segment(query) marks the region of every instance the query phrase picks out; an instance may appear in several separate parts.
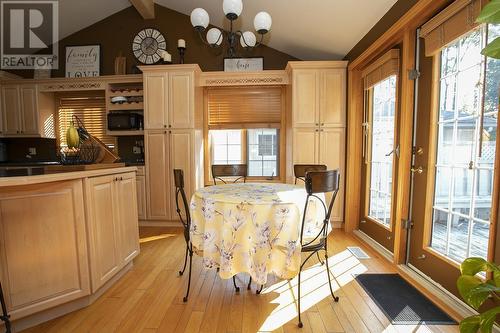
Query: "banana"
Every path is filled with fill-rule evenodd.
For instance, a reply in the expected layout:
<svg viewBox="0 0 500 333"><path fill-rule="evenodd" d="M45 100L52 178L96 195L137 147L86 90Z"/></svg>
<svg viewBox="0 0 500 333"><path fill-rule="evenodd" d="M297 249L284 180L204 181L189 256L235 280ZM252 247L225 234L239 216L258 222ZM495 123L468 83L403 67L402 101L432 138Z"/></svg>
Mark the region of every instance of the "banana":
<svg viewBox="0 0 500 333"><path fill-rule="evenodd" d="M74 126L74 122L72 120L66 132L66 138L67 146L70 148L75 148L79 146L80 142L80 138L77 130Z"/></svg>

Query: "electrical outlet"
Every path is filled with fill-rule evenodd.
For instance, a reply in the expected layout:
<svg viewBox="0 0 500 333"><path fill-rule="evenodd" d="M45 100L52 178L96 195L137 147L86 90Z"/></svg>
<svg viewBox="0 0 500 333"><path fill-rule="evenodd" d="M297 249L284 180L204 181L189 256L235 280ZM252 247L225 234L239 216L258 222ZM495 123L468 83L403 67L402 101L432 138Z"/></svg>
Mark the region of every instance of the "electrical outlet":
<svg viewBox="0 0 500 333"><path fill-rule="evenodd" d="M133 153L136 154L141 154L141 147L135 146L133 148Z"/></svg>
<svg viewBox="0 0 500 333"><path fill-rule="evenodd" d="M35 147L30 147L28 151L29 155L32 155L33 156L37 154L36 149Z"/></svg>

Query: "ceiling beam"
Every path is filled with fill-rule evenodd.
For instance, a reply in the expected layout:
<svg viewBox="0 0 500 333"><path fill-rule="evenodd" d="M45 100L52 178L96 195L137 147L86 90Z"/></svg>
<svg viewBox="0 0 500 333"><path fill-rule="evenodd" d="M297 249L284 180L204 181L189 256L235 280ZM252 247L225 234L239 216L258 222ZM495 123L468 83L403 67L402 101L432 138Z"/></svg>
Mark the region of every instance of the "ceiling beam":
<svg viewBox="0 0 500 333"><path fill-rule="evenodd" d="M140 14L144 19L155 19L154 0L129 0L130 2Z"/></svg>

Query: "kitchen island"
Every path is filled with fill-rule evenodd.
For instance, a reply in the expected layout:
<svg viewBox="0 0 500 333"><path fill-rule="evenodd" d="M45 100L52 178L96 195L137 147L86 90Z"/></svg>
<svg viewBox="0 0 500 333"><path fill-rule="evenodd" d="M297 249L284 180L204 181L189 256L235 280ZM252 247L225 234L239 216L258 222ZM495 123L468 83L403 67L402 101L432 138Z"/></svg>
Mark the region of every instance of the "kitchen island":
<svg viewBox="0 0 500 333"><path fill-rule="evenodd" d="M68 172L16 177L0 177L0 278L9 312L17 330L45 321L90 304L119 279L132 265L132 260L139 252L138 220L136 190L136 167L121 167L97 170Z"/></svg>

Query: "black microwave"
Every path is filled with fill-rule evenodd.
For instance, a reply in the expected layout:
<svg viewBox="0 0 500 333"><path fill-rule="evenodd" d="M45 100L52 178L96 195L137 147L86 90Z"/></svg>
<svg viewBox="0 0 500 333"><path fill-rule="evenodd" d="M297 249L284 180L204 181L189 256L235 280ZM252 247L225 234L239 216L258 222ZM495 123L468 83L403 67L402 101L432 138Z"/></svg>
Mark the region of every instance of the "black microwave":
<svg viewBox="0 0 500 333"><path fill-rule="evenodd" d="M138 113L122 113L114 112L112 113L108 113L107 120L108 126L108 130L143 130L143 116Z"/></svg>

